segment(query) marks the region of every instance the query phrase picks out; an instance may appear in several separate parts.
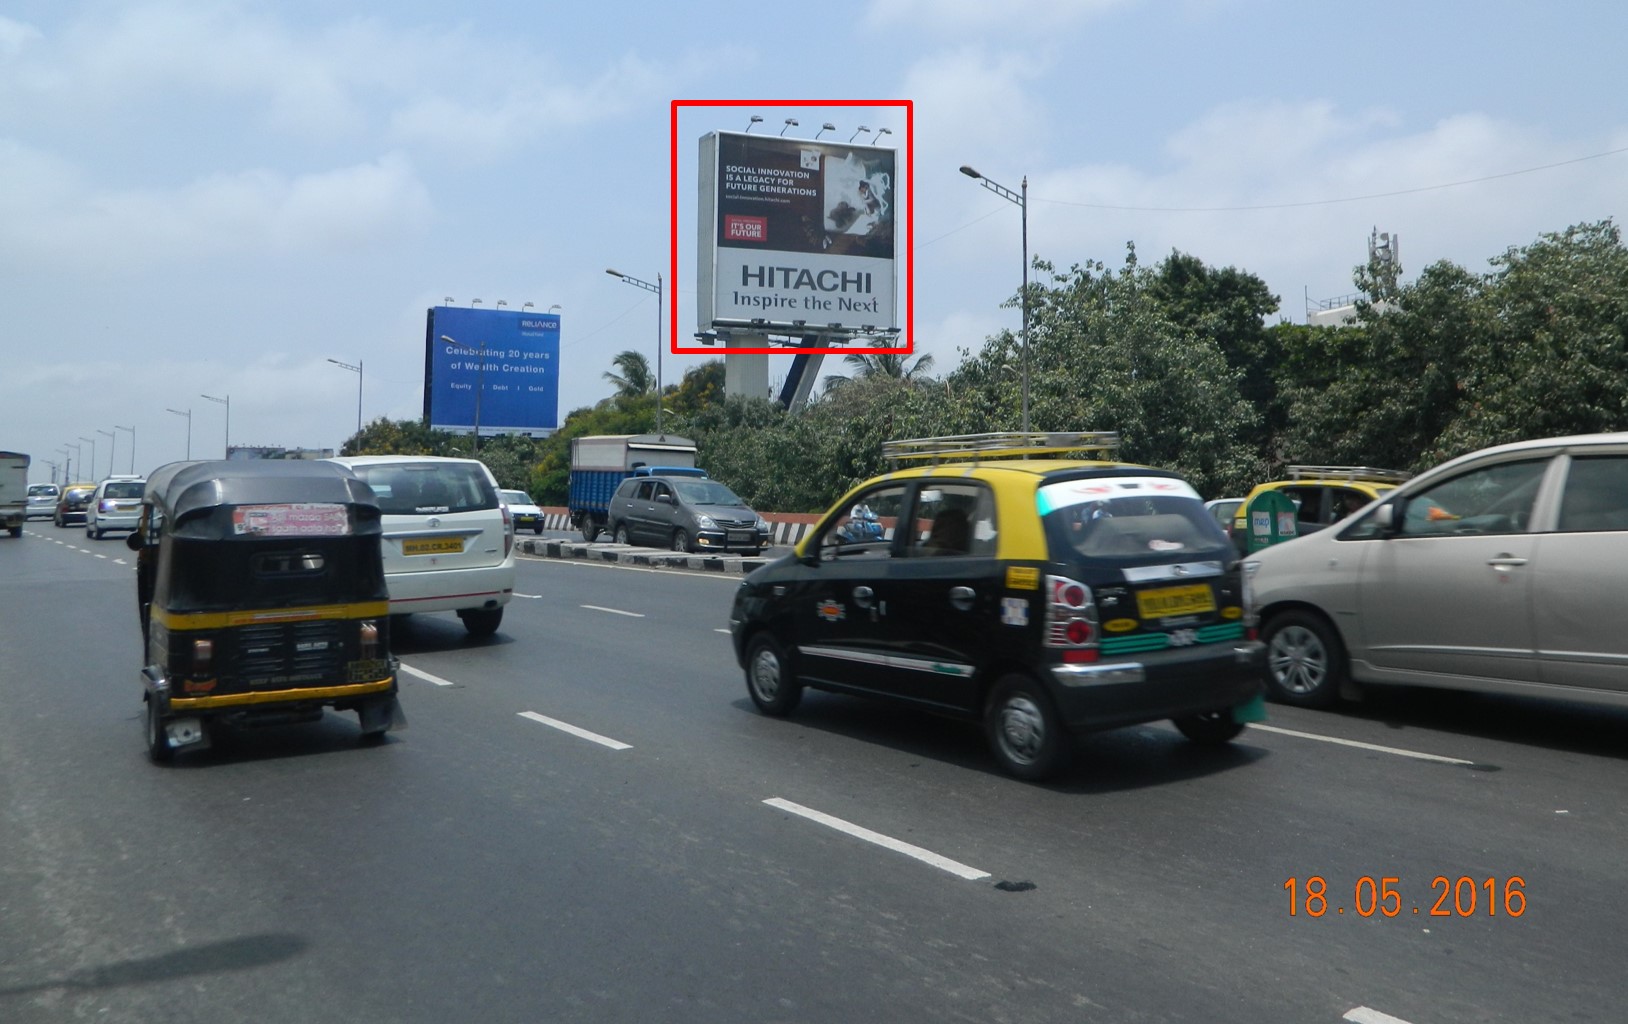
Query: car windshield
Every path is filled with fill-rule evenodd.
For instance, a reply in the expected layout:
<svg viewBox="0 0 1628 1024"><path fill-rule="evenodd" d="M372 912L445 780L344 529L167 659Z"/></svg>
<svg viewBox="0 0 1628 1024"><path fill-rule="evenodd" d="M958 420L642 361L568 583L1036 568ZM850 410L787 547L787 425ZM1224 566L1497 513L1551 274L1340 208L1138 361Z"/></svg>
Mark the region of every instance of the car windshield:
<svg viewBox="0 0 1628 1024"><path fill-rule="evenodd" d="M497 496L478 464L453 462L431 463L387 463L353 466L352 471L373 489L383 514L427 514L464 512L497 508Z"/></svg>
<svg viewBox="0 0 1628 1024"><path fill-rule="evenodd" d="M1071 549L1076 555L1094 559L1127 560L1206 558L1225 557L1232 551L1228 538L1191 488L1179 480L1153 477L1118 477L1068 481L1041 488L1040 509L1054 550Z"/></svg>
<svg viewBox="0 0 1628 1024"><path fill-rule="evenodd" d="M43 496L56 496L58 493L58 488L54 485L45 484L47 485L31 485L28 491L28 496L32 497Z"/></svg>
<svg viewBox="0 0 1628 1024"><path fill-rule="evenodd" d="M726 486L718 482L709 480L675 480L672 485L682 500L687 503L698 505L742 505L742 500Z"/></svg>
<svg viewBox="0 0 1628 1024"><path fill-rule="evenodd" d="M72 500L82 500L90 496L93 492L93 488L70 488L66 493L66 497Z"/></svg>
<svg viewBox="0 0 1628 1024"><path fill-rule="evenodd" d="M501 492L503 501L511 506L516 505L534 505L535 503L527 493L517 490L505 490Z"/></svg>
<svg viewBox="0 0 1628 1024"><path fill-rule="evenodd" d="M104 487L103 496L109 499L140 499L143 495L144 483L139 481L109 483Z"/></svg>

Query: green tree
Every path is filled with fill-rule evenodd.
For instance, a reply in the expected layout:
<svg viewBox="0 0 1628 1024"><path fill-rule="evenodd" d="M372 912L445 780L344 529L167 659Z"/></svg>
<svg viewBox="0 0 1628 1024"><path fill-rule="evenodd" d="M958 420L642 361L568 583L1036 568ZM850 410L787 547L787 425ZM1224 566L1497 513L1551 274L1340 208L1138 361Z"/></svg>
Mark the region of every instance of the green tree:
<svg viewBox="0 0 1628 1024"><path fill-rule="evenodd" d="M635 397L653 393L656 389L656 380L646 356L637 350L626 350L613 357L612 364L621 372L607 371L602 376L617 387L617 395L623 397Z"/></svg>
<svg viewBox="0 0 1628 1024"><path fill-rule="evenodd" d="M884 378L903 381L925 381L934 363L934 356L924 353L911 360L906 354L894 352L849 352L842 359L851 372L847 374L833 374L823 378L822 385L827 390L843 386L851 381ZM871 348L882 348L890 346L886 339L872 339Z"/></svg>

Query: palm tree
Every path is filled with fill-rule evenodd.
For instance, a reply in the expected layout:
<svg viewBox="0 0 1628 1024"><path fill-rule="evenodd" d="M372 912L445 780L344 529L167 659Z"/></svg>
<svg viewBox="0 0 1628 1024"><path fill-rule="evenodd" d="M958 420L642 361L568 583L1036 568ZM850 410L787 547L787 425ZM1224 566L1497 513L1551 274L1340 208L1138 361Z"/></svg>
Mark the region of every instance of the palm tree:
<svg viewBox="0 0 1628 1024"><path fill-rule="evenodd" d="M934 360L932 354L921 354L911 363L905 355L894 352L882 352L871 354L857 352L844 355L844 362L853 369L851 376L829 375L823 379L823 386L827 391L853 380L865 380L879 378L890 378L904 382L918 382L926 378ZM872 348L890 347L886 339L872 339Z"/></svg>
<svg viewBox="0 0 1628 1024"><path fill-rule="evenodd" d="M618 396L635 397L653 393L656 389L656 382L647 359L642 353L635 350L626 350L613 357L612 363L621 373L607 371L603 374L604 378L616 385Z"/></svg>

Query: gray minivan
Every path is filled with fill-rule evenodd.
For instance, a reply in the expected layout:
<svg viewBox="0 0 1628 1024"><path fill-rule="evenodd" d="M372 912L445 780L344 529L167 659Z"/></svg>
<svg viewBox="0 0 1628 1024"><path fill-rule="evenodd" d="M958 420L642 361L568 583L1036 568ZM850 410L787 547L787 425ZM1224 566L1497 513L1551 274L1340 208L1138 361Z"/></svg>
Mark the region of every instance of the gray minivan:
<svg viewBox="0 0 1628 1024"><path fill-rule="evenodd" d="M712 551L740 551L754 556L770 544L771 526L722 483L701 475L651 475L636 475L624 480L610 501L607 525L617 543L664 547L683 552Z"/></svg>

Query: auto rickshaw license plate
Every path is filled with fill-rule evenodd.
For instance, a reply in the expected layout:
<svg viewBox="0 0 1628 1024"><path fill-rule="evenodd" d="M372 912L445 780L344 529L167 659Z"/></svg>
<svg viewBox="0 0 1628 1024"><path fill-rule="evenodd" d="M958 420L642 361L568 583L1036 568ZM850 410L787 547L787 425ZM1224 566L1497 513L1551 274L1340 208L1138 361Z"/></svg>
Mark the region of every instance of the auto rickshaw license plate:
<svg viewBox="0 0 1628 1024"><path fill-rule="evenodd" d="M1213 611L1216 607L1211 589L1206 583L1181 586L1157 588L1137 592L1138 611L1143 619L1155 619Z"/></svg>
<svg viewBox="0 0 1628 1024"><path fill-rule="evenodd" d="M402 540L402 551L404 555L460 553L464 550L464 539L460 537L452 538L426 538L406 539Z"/></svg>

